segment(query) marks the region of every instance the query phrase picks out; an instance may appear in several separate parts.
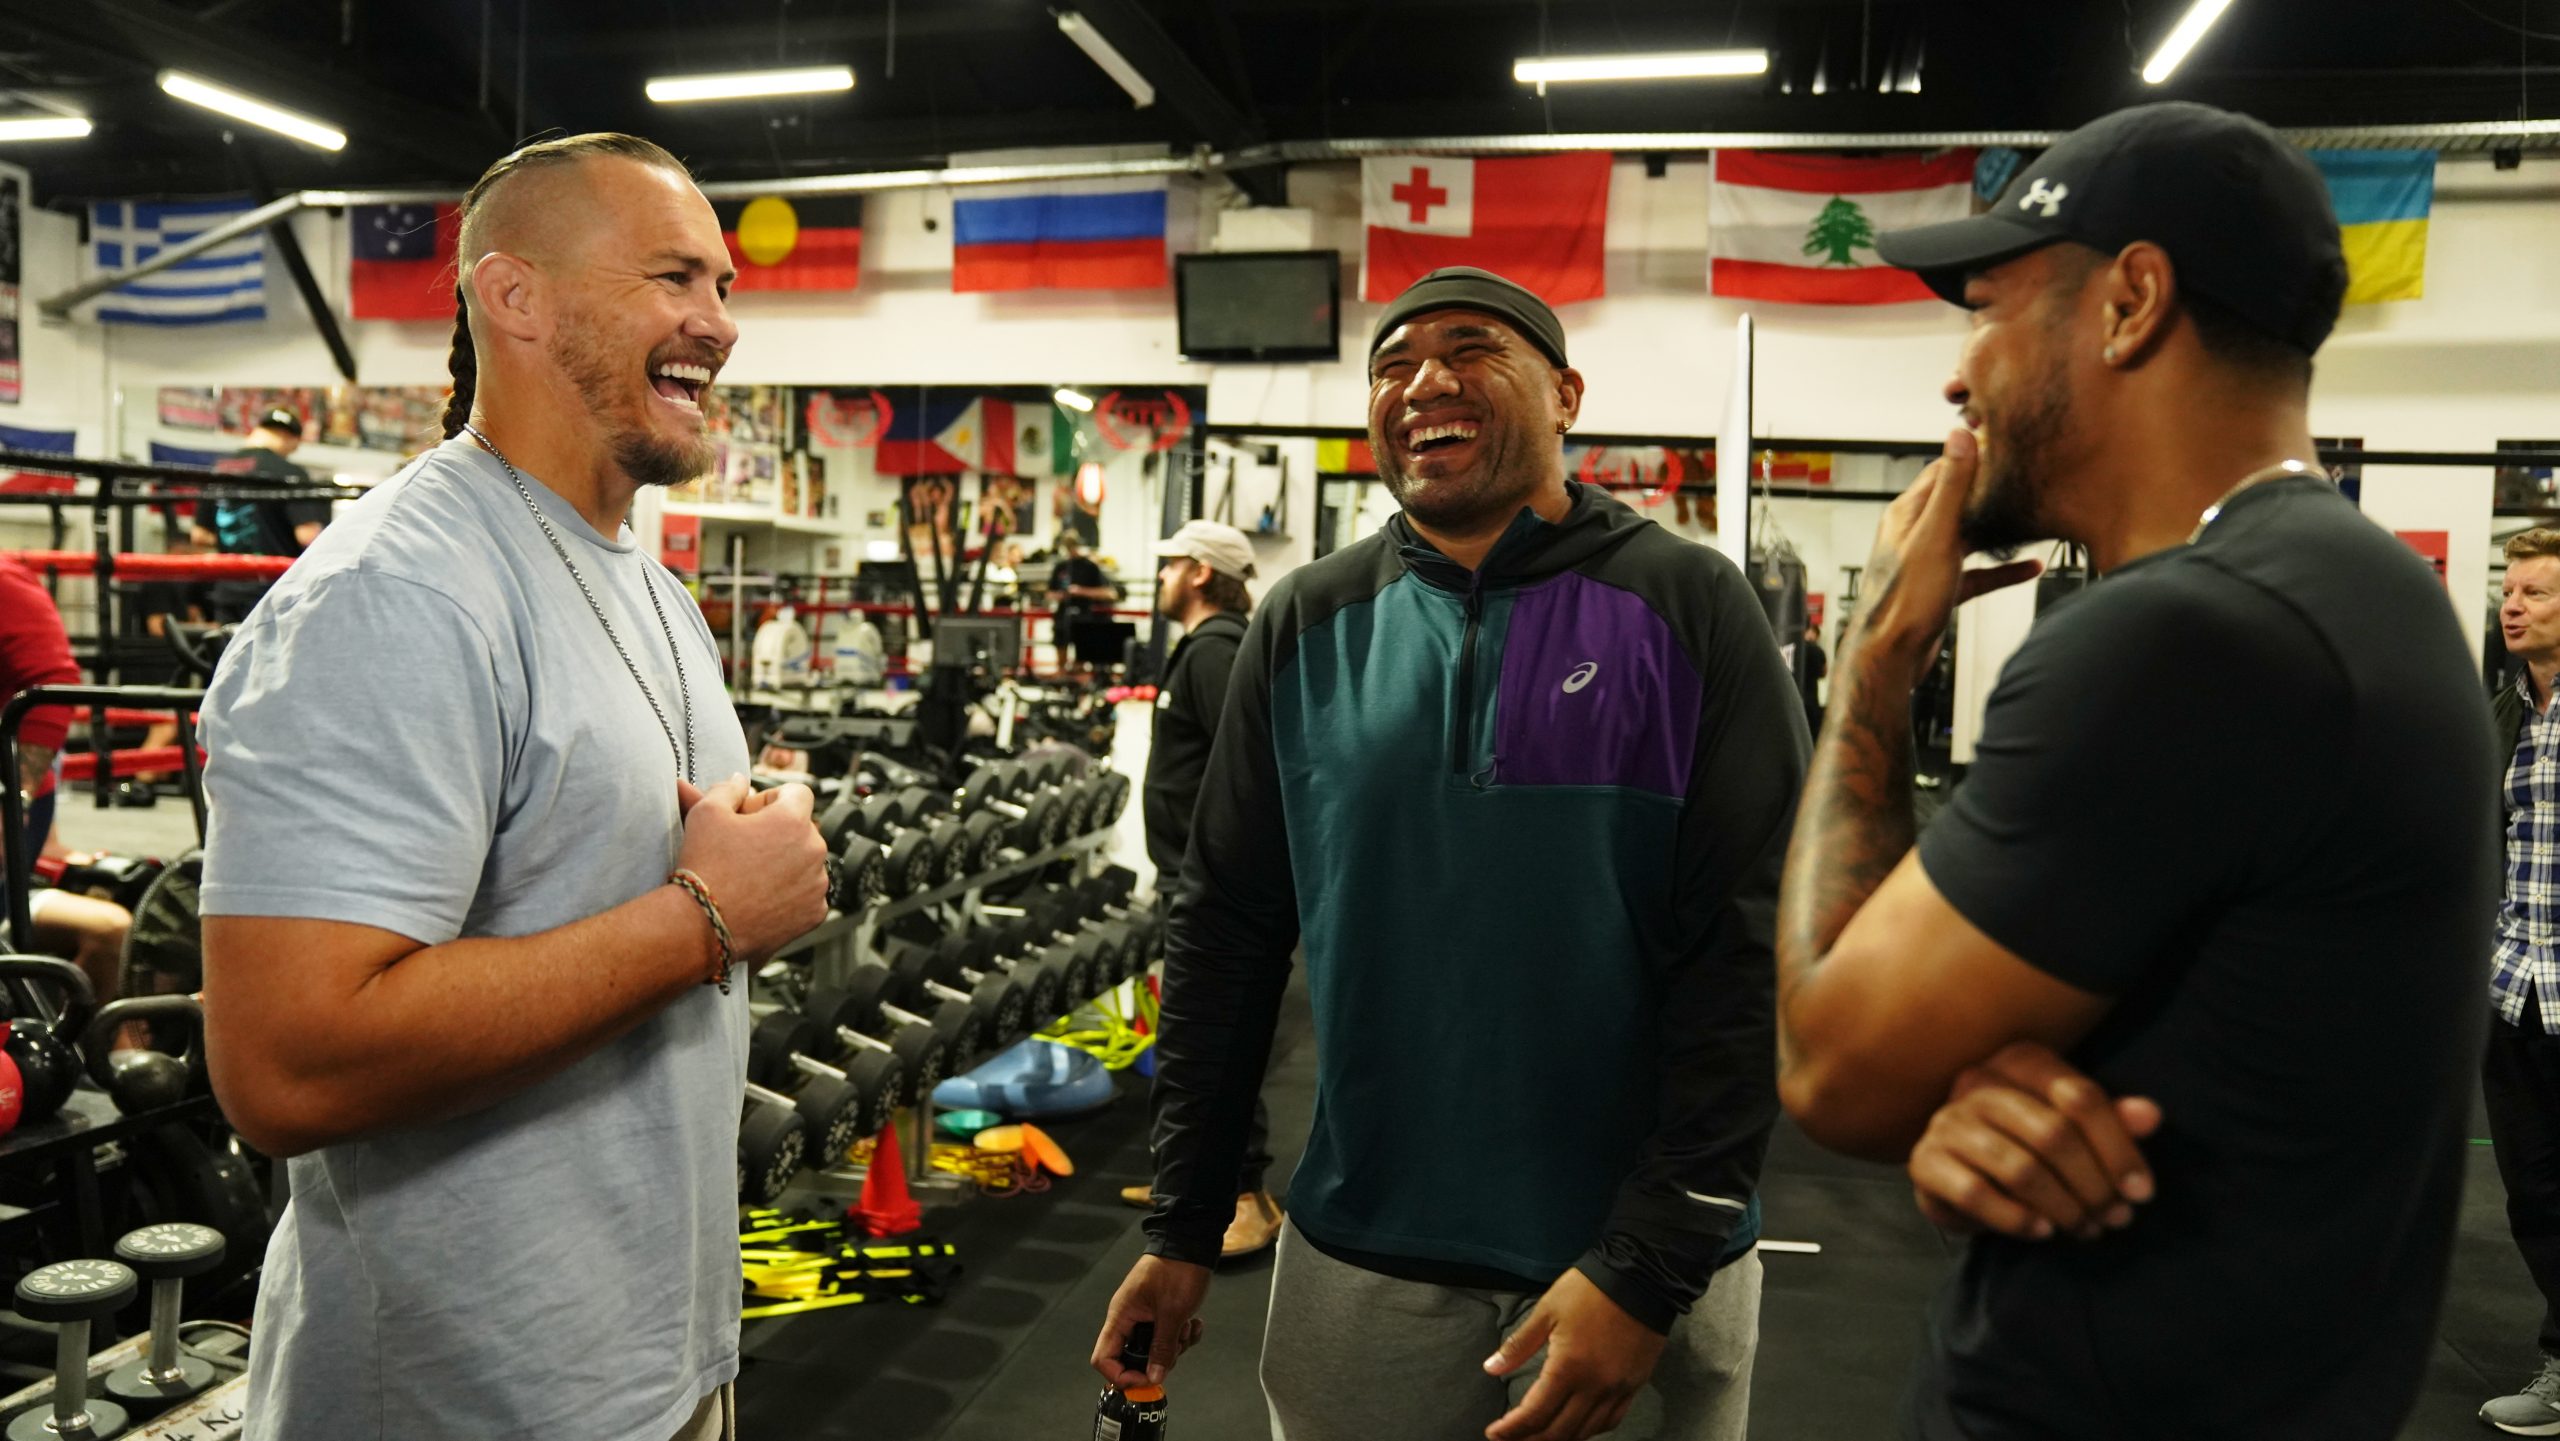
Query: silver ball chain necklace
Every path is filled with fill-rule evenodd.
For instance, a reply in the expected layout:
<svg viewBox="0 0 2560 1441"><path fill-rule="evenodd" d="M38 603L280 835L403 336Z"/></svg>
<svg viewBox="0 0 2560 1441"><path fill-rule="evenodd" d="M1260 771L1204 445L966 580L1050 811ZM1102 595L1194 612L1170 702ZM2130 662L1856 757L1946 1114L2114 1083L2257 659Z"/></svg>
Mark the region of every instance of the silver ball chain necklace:
<svg viewBox="0 0 2560 1441"><path fill-rule="evenodd" d="M564 567L568 570L599 624L648 703L675 756L682 776L688 783L699 783L695 770L695 728L688 681L677 643L662 605L655 582L644 566L642 578L675 666L686 732L681 747L658 699L620 639L595 594L571 558L519 472L497 447L475 426L467 422L461 427L501 465Z"/></svg>

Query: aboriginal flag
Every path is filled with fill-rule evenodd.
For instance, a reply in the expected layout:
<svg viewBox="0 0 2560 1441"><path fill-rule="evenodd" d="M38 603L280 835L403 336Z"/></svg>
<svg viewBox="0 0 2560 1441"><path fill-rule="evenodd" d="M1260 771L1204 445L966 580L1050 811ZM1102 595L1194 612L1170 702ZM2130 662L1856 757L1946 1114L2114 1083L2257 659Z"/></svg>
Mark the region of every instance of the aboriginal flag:
<svg viewBox="0 0 2560 1441"><path fill-rule="evenodd" d="M792 197L765 196L746 201L722 201L716 207L733 264L738 268L735 291L762 290L795 291L850 290L859 284L863 205L860 195Z"/></svg>

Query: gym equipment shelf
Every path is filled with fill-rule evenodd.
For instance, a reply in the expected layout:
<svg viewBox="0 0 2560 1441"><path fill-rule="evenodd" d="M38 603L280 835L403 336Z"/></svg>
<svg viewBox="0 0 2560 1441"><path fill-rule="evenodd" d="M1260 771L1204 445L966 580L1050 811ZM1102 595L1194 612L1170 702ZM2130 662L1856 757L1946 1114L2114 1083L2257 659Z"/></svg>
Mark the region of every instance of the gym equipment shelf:
<svg viewBox="0 0 2560 1441"><path fill-rule="evenodd" d="M96 1155L101 1146L146 1134L162 1125L216 1114L214 1099L208 1094L192 1096L173 1105L131 1115L120 1113L107 1094L85 1085L75 1089L56 1116L21 1126L0 1140L0 1175L35 1169L48 1162L61 1162L54 1189L74 1222L74 1255L106 1255L107 1247ZM25 1213L0 1206L0 1225Z"/></svg>
<svg viewBox="0 0 2560 1441"><path fill-rule="evenodd" d="M243 1430L246 1414L246 1376L243 1372L122 1433L124 1441L188 1441L236 1435ZM145 1359L149 1337L142 1333L92 1355L87 1364L93 1392L98 1382L116 1369ZM50 1403L55 1383L49 1376L0 1399L0 1415L11 1415ZM194 1344L201 1355L240 1358L235 1364L245 1364L246 1339L219 1329Z"/></svg>

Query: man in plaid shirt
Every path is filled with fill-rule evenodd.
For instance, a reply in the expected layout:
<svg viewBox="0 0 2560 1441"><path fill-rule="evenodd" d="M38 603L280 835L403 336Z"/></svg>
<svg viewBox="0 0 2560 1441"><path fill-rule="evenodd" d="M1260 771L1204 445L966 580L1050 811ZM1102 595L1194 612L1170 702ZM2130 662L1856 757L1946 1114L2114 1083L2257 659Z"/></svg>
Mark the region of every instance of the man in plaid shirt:
<svg viewBox="0 0 2560 1441"><path fill-rule="evenodd" d="M2493 717L2508 765L2502 783L2506 873L2491 980L2494 1015L2484 1059L2484 1096L2513 1234L2547 1306L2539 1336L2542 1366L2521 1392L2487 1402L2480 1418L2510 1435L2560 1436L2560 709L2551 705L2555 677L2560 675L2560 529L2536 528L2509 539L2500 621L2504 645L2520 666L2516 682L2493 697Z"/></svg>

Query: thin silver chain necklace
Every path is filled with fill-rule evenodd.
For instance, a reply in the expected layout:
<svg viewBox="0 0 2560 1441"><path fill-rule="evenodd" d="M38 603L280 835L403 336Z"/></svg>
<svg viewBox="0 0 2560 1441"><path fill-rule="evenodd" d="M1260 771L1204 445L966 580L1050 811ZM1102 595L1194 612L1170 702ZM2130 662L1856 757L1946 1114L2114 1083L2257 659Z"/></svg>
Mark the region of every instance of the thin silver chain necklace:
<svg viewBox="0 0 2560 1441"><path fill-rule="evenodd" d="M679 650L658 595L658 588L644 566L642 578L675 666L685 726L684 740L681 747L658 699L620 639L589 584L572 559L517 469L481 431L467 421L462 428L502 466L551 546L581 592L599 624L651 708L687 783L699 783L695 771L695 729L688 682Z"/></svg>

